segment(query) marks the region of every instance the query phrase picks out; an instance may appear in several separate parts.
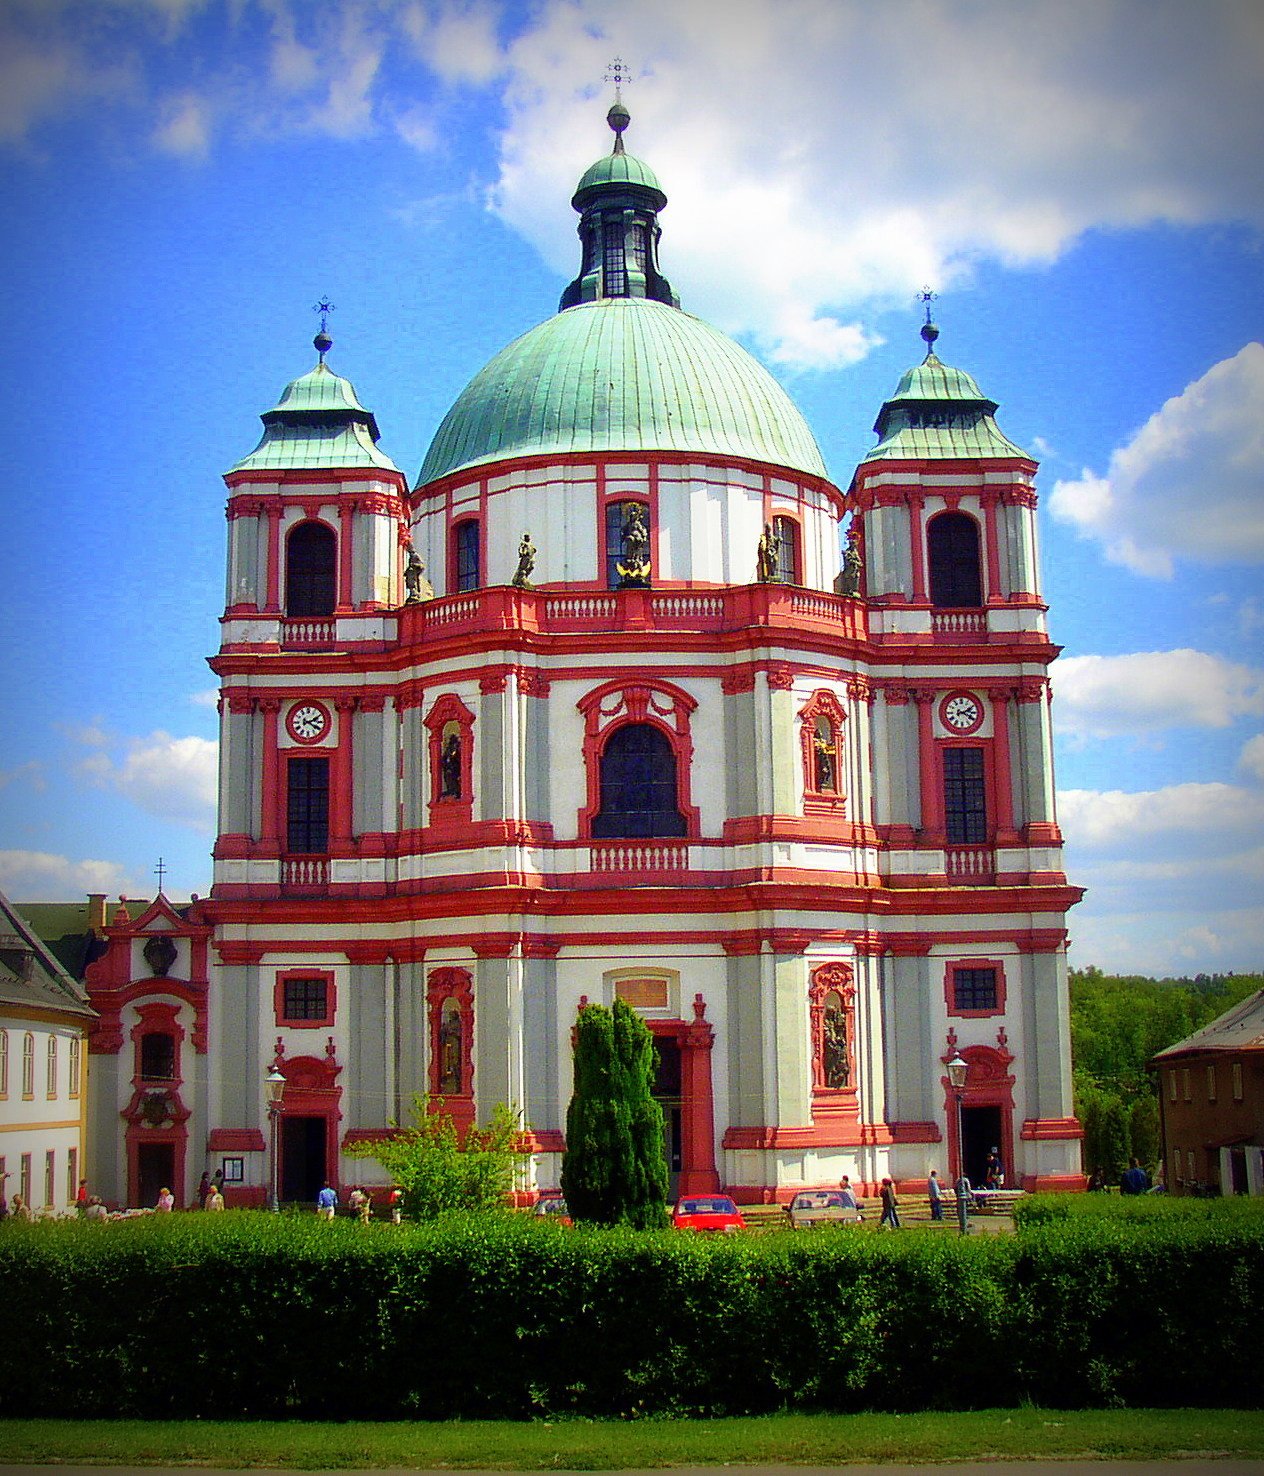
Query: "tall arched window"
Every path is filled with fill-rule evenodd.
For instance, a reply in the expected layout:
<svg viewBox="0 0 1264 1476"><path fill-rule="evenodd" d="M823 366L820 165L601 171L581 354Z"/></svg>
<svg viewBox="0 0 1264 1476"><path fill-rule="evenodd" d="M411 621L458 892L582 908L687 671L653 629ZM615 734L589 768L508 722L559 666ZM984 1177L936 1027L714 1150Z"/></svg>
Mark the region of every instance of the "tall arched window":
<svg viewBox="0 0 1264 1476"><path fill-rule="evenodd" d="M286 556L286 614L293 617L326 617L333 614L336 606L337 574L336 538L332 530L324 523L311 520L298 523L288 536Z"/></svg>
<svg viewBox="0 0 1264 1476"><path fill-rule="evenodd" d="M57 1094L57 1080L58 1054L57 1037L54 1033L49 1035L47 1046L46 1094L49 1099L55 1098Z"/></svg>
<svg viewBox="0 0 1264 1476"><path fill-rule="evenodd" d="M648 559L648 546L641 547L649 529L649 508L646 503L629 500L607 502L605 512L605 555L607 588L616 589L626 584L626 576L620 572L620 565L629 568ZM624 559L626 553L632 562Z"/></svg>
<svg viewBox="0 0 1264 1476"><path fill-rule="evenodd" d="M467 592L479 588L481 583L480 526L477 518L467 518L455 523L452 532L452 588L457 592Z"/></svg>
<svg viewBox="0 0 1264 1476"><path fill-rule="evenodd" d="M606 742L600 758L600 807L591 824L594 838L629 838L679 836L687 834L687 822L679 807L676 758L669 740L661 730L649 723L629 723L616 728Z"/></svg>
<svg viewBox="0 0 1264 1476"><path fill-rule="evenodd" d="M793 518L778 515L772 522L778 582L789 584L799 584L800 578L799 527Z"/></svg>
<svg viewBox="0 0 1264 1476"><path fill-rule="evenodd" d="M932 604L939 607L958 608L977 608L983 604L978 523L971 517L961 512L943 512L931 519L927 529L930 594Z"/></svg>
<svg viewBox="0 0 1264 1476"><path fill-rule="evenodd" d="M166 1032L149 1032L142 1036L139 1045L140 1065L139 1076L146 1081L170 1081L175 1079L176 1045L174 1037Z"/></svg>
<svg viewBox="0 0 1264 1476"><path fill-rule="evenodd" d="M0 1029L0 1098L7 1097L9 1089L9 1031Z"/></svg>
<svg viewBox="0 0 1264 1476"><path fill-rule="evenodd" d="M22 1093L24 1098L32 1098L34 1094L35 1066L35 1043L33 1033L28 1032L24 1036L23 1047L22 1082Z"/></svg>

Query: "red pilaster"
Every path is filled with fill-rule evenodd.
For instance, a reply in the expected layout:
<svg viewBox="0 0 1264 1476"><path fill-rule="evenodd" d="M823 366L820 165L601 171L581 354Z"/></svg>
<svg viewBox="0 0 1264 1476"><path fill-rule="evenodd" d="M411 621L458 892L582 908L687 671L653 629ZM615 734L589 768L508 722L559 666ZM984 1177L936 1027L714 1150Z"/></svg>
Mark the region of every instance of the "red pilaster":
<svg viewBox="0 0 1264 1476"><path fill-rule="evenodd" d="M281 700L275 696L259 700L258 706L263 715L262 760L262 791L260 813L260 842L265 851L274 852L279 848L284 798L279 778L278 718Z"/></svg>

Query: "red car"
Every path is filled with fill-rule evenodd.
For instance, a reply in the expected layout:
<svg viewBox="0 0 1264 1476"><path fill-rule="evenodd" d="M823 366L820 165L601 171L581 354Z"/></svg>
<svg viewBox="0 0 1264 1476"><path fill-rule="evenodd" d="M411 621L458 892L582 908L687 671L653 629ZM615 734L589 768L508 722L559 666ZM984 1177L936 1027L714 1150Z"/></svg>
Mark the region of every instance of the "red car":
<svg viewBox="0 0 1264 1476"><path fill-rule="evenodd" d="M744 1229L745 1222L732 1199L722 1194L684 1198L678 1201L672 1212L672 1222L675 1228L707 1232L734 1233Z"/></svg>

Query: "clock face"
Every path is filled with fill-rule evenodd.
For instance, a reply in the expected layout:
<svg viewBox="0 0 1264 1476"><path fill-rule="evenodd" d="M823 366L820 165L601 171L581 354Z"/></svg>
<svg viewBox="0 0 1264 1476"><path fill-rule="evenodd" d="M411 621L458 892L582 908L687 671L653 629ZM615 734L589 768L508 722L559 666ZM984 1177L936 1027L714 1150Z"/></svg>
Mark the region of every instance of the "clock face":
<svg viewBox="0 0 1264 1476"><path fill-rule="evenodd" d="M968 693L956 693L947 697L941 705L940 714L944 726L958 733L972 732L980 726L983 718L983 710L979 702Z"/></svg>
<svg viewBox="0 0 1264 1476"><path fill-rule="evenodd" d="M296 705L290 710L287 721L288 730L296 742L307 744L318 742L327 733L330 721L328 712L324 706L315 702L304 702Z"/></svg>

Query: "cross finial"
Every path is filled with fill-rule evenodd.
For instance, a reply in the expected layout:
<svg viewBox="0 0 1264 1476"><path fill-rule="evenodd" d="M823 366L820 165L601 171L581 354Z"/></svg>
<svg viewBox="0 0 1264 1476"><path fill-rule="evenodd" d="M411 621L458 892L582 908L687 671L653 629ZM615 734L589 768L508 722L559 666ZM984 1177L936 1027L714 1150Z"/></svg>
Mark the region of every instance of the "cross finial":
<svg viewBox="0 0 1264 1476"><path fill-rule="evenodd" d="M318 351L321 364L323 365L326 353L332 345L333 341L327 332L327 325L328 315L335 310L334 305L325 296L314 306L312 310L320 316L320 329L312 342Z"/></svg>
<svg viewBox="0 0 1264 1476"><path fill-rule="evenodd" d="M925 320L920 331L920 335L927 346L927 359L934 353L934 344L939 335L939 330L932 320L930 304L937 299L937 294L928 287L924 287L917 295L918 300L923 303L925 312Z"/></svg>
<svg viewBox="0 0 1264 1476"><path fill-rule="evenodd" d="M165 866L163 858L160 856L154 871L158 878L158 892L160 896L163 895L163 882L167 869Z"/></svg>
<svg viewBox="0 0 1264 1476"><path fill-rule="evenodd" d="M620 57L615 57L609 64L603 80L607 82L613 82L615 89L615 103L621 102L621 92L622 86L631 82L627 68Z"/></svg>
<svg viewBox="0 0 1264 1476"><path fill-rule="evenodd" d="M931 323L931 309L930 304L937 299L937 294L928 287L924 287L917 295L918 300L923 303L925 314L925 323Z"/></svg>

